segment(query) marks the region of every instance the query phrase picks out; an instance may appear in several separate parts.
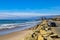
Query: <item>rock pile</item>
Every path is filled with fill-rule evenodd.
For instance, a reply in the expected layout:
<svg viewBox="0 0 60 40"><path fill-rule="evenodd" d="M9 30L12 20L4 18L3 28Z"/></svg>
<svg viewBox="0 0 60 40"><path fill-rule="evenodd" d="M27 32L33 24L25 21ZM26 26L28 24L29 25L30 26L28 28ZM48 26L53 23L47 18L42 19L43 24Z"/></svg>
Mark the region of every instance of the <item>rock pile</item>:
<svg viewBox="0 0 60 40"><path fill-rule="evenodd" d="M51 27L49 27L48 22L47 20L43 20L45 21L41 21L43 22L35 28L37 29L34 29L32 34L29 36L27 36L25 40L53 40L54 38L58 38L58 35L52 32Z"/></svg>

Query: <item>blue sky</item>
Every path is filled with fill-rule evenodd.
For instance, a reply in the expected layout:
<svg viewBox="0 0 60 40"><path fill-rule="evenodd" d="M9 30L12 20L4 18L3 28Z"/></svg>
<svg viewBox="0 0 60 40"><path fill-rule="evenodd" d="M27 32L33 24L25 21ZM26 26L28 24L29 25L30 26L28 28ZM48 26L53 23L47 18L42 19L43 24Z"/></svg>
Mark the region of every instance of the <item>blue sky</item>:
<svg viewBox="0 0 60 40"><path fill-rule="evenodd" d="M31 16L31 15L39 15L40 14L40 15L45 15L48 14L49 15L50 14L51 15L57 14L60 15L60 0L0 0L0 16L4 18L4 17L7 17L7 16L14 15L15 17L16 15L19 16L19 15L22 15L25 16L26 14L28 16L30 15ZM5 16L3 17L3 16Z"/></svg>

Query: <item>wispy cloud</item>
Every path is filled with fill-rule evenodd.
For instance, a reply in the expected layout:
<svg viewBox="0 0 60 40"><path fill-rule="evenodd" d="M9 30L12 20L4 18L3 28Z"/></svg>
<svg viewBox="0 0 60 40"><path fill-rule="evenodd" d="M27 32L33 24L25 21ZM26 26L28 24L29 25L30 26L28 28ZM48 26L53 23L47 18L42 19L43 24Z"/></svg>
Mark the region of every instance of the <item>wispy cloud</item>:
<svg viewBox="0 0 60 40"><path fill-rule="evenodd" d="M16 10L18 11L14 10L14 11L9 10L11 11L7 10L2 11L4 10L0 10L0 19L3 18L4 19L5 18L9 18L22 17L26 17L24 18L29 17L37 16L41 16L54 15L60 15L60 7L50 7L52 8L42 9L33 9L35 10L28 9L20 11Z"/></svg>

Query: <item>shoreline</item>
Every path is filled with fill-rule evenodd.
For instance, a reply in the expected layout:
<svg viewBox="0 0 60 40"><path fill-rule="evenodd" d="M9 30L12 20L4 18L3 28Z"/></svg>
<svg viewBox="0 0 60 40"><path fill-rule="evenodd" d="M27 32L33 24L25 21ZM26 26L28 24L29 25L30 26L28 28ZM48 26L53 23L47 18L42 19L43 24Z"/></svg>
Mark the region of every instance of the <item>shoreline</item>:
<svg viewBox="0 0 60 40"><path fill-rule="evenodd" d="M37 21L32 23L35 23L33 25L31 24L28 25L27 23L27 26L23 27L17 27L12 29L0 30L0 36L12 33L13 32L21 31L27 29L31 29L41 22L42 21ZM29 25L30 25L30 26L29 27Z"/></svg>
<svg viewBox="0 0 60 40"><path fill-rule="evenodd" d="M36 23L33 25L29 24L32 26L27 27L29 26L25 27L18 27L10 29L2 30L0 30L0 36L2 36L8 34L19 31L30 29L32 29L39 24L40 24L41 21L38 22L37 20L38 23Z"/></svg>
<svg viewBox="0 0 60 40"><path fill-rule="evenodd" d="M14 32L4 35L0 36L0 40L25 40L22 38L27 37L25 36L33 33L32 29L33 30L36 26L37 27L38 24L33 27L27 28L26 29ZM39 22L39 24L40 24L40 23ZM16 37L17 37L17 38L16 39Z"/></svg>
<svg viewBox="0 0 60 40"><path fill-rule="evenodd" d="M0 35L0 40L25 40L23 39L27 34L32 33L32 30L26 29L25 30L14 32L12 32L12 33L1 36Z"/></svg>

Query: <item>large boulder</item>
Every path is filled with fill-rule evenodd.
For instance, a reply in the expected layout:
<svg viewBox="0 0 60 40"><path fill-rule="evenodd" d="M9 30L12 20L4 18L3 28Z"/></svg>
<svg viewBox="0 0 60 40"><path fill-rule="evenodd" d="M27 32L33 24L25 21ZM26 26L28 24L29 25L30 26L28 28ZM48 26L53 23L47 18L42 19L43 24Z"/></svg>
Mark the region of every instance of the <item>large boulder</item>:
<svg viewBox="0 0 60 40"><path fill-rule="evenodd" d="M56 23L54 22L50 22L49 21L48 26L52 27L56 27Z"/></svg>

